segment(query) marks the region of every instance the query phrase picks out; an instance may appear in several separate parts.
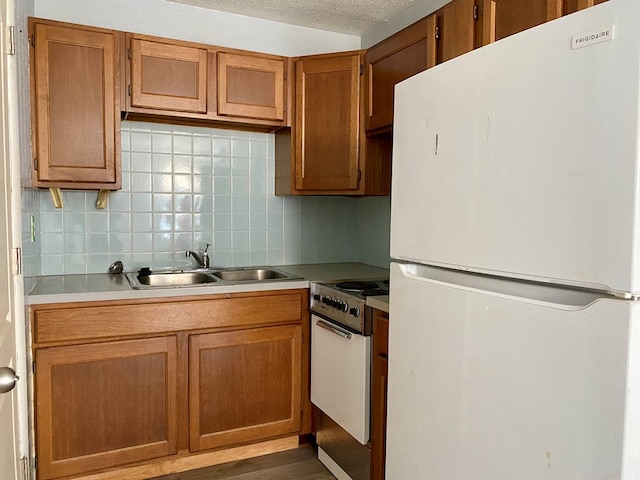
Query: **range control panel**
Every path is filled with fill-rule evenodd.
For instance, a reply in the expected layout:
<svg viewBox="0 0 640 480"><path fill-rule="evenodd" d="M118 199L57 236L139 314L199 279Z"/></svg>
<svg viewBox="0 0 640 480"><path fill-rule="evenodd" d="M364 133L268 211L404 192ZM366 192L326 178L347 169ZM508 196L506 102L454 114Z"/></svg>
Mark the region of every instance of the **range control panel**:
<svg viewBox="0 0 640 480"><path fill-rule="evenodd" d="M364 312L365 300L330 287L320 284L312 283L311 288L311 308L312 312L318 313L329 319L345 326L352 330L360 333L364 332Z"/></svg>

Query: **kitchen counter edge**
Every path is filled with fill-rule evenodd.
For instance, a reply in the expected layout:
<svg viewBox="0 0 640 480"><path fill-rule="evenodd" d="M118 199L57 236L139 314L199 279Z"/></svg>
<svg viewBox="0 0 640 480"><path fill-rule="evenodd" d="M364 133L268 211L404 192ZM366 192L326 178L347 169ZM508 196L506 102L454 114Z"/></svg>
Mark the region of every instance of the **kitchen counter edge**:
<svg viewBox="0 0 640 480"><path fill-rule="evenodd" d="M136 290L131 288L124 275L111 275L106 273L41 276L26 299L29 305L60 303L118 300L174 297L277 290L307 288L312 281L336 281L354 279L371 279L388 278L388 269L357 263L326 263L319 264L278 265L274 267L302 278L289 280L233 283L200 286Z"/></svg>

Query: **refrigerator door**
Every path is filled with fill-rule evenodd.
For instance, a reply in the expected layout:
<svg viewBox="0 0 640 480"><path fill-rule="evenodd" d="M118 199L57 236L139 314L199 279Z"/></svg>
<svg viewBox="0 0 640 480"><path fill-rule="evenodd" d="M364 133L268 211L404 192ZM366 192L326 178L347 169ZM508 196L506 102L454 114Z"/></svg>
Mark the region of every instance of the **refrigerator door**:
<svg viewBox="0 0 640 480"><path fill-rule="evenodd" d="M602 298L590 293L520 283L423 266L392 264L389 345L389 369L386 478L397 480L435 479L442 480L567 480L640 479L639 454L639 353L640 342L638 306L636 302Z"/></svg>
<svg viewBox="0 0 640 480"><path fill-rule="evenodd" d="M441 64L397 85L395 103L391 234L391 254L393 258L522 278L529 278L623 292L640 292L640 254L637 215L639 209L638 128L640 73L640 3L636 0L614 0L539 26ZM572 41L598 36L613 39L572 50Z"/></svg>

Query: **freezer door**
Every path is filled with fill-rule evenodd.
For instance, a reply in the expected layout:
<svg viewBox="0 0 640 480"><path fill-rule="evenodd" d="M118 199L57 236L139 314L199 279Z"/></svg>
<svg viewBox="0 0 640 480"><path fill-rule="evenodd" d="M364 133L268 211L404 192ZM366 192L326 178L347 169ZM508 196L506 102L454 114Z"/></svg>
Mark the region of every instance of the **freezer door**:
<svg viewBox="0 0 640 480"><path fill-rule="evenodd" d="M391 234L391 257L420 263L439 264L515 277L531 277L566 284L580 284L624 292L640 292L640 262L637 213L639 209L638 132L640 57L640 1L616 0L555 20L461 56L404 81L396 87L395 103ZM608 30L614 39L572 50L572 39Z"/></svg>
<svg viewBox="0 0 640 480"><path fill-rule="evenodd" d="M458 272L442 272L430 267L391 264L387 449L386 478L397 480L435 479L442 480L591 480L640 478L638 463L639 348L638 306L629 301L600 299L595 295L534 286L530 289L508 281L488 280Z"/></svg>

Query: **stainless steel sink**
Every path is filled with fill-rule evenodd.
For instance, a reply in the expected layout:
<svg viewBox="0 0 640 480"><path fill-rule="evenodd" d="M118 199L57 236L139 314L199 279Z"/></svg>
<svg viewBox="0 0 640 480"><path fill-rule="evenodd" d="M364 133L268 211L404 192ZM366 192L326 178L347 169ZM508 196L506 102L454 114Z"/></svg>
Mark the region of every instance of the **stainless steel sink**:
<svg viewBox="0 0 640 480"><path fill-rule="evenodd" d="M289 274L280 270L266 267L246 267L242 268L228 268L200 269L191 271L187 270L159 271L143 271L127 273L126 276L132 288L137 289L168 288L198 286L210 284L230 284L238 282L258 282L297 279L302 277Z"/></svg>
<svg viewBox="0 0 640 480"><path fill-rule="evenodd" d="M251 281L261 281L279 279L290 279L295 277L277 270L268 268L239 268L237 269L226 269L212 272L212 274L221 280L230 282Z"/></svg>
<svg viewBox="0 0 640 480"><path fill-rule="evenodd" d="M178 287L193 286L214 283L219 281L209 273L200 271L187 272L181 271L169 271L167 272L155 272L146 274L132 273L128 273L127 277L133 289L148 288L171 287Z"/></svg>

